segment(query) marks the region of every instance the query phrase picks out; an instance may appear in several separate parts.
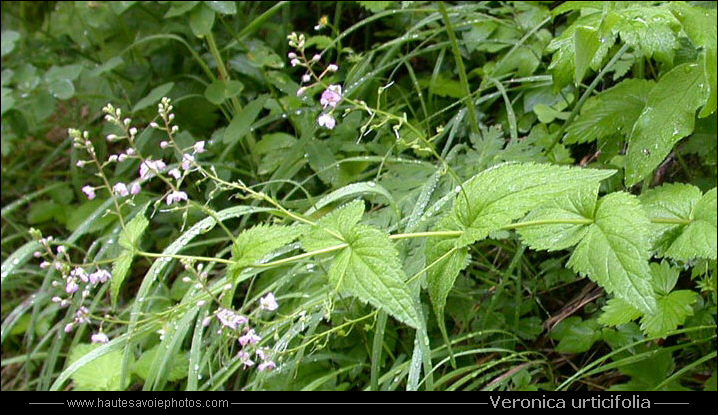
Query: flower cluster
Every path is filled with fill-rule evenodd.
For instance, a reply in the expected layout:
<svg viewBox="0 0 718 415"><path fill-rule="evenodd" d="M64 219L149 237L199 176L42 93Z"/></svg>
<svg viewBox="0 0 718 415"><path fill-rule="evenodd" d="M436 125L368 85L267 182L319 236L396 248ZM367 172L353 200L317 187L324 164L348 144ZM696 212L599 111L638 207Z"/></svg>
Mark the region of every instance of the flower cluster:
<svg viewBox="0 0 718 415"><path fill-rule="evenodd" d="M328 65L318 74L314 71L314 65L321 60L321 54L315 54L309 59L305 54L305 38L303 34L298 35L293 32L288 37L289 45L296 50L289 53L290 65L294 67L300 66L306 68L306 72L301 78L304 85L297 90L296 95L299 97L306 95L307 91L318 85L326 85L323 80L328 76L340 70L337 64L332 63ZM336 120L333 115L333 113L342 98L342 87L338 84L329 84L321 94L320 101L323 110L330 110L324 111L317 117L317 123L321 126L332 130L336 125Z"/></svg>
<svg viewBox="0 0 718 415"><path fill-rule="evenodd" d="M256 359L252 360L253 353L260 360L256 370L262 371L266 371L276 368L276 364L271 358L271 354L269 349L256 347L262 339L250 325L247 317L239 314L232 310L227 308L220 308L213 315L208 317L203 320L203 325L208 327L214 318L220 323L220 328L217 334L221 334L223 330L227 330L232 333L238 333L237 341L242 348L238 355L244 368L248 368L253 366L257 363ZM270 292L259 300L259 311L273 311L278 308L278 304L274 295Z"/></svg>

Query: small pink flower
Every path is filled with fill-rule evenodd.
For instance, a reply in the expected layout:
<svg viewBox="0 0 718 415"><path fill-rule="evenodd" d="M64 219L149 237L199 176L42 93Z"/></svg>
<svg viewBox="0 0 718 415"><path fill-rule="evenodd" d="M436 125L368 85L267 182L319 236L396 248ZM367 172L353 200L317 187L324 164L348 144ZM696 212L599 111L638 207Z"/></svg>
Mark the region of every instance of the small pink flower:
<svg viewBox="0 0 718 415"><path fill-rule="evenodd" d="M327 70L330 72L334 72L338 71L339 68L338 65L334 64L330 64L329 66L328 64Z"/></svg>
<svg viewBox="0 0 718 415"><path fill-rule="evenodd" d="M83 193L85 193L89 201L95 198L96 197L95 193L94 188L88 185L86 185L81 189Z"/></svg>
<svg viewBox="0 0 718 415"><path fill-rule="evenodd" d="M143 179L147 179L153 177L155 173L160 171L166 168L166 164L161 160L153 160L149 159L144 161L140 164L139 171L140 177Z"/></svg>
<svg viewBox="0 0 718 415"><path fill-rule="evenodd" d="M92 284L103 283L104 283L110 279L111 279L112 274L108 271L103 269L104 270L98 270L94 272L89 275L89 280Z"/></svg>
<svg viewBox="0 0 718 415"><path fill-rule="evenodd" d="M198 154L203 153L206 151L205 148L205 141L198 141L193 145L194 152Z"/></svg>
<svg viewBox="0 0 718 415"><path fill-rule="evenodd" d="M169 171L168 170L168 174L177 180L179 180L181 176L181 172L176 168L174 168Z"/></svg>
<svg viewBox="0 0 718 415"><path fill-rule="evenodd" d="M79 278L82 282L87 283L89 280L88 274L84 269L77 267L70 272L71 276Z"/></svg>
<svg viewBox="0 0 718 415"><path fill-rule="evenodd" d="M257 370L261 372L270 370L276 368L276 364L272 361L267 361L260 363L257 368Z"/></svg>
<svg viewBox="0 0 718 415"><path fill-rule="evenodd" d="M183 159L181 163L181 168L186 171L190 169L192 164L195 160L194 156L185 153L184 155L183 153Z"/></svg>
<svg viewBox="0 0 718 415"><path fill-rule="evenodd" d="M337 104L341 99L342 89L340 85L329 85L326 90L322 94L320 100L320 104L325 108L328 106L335 108Z"/></svg>
<svg viewBox="0 0 718 415"><path fill-rule="evenodd" d="M141 189L141 187L139 183L135 182L130 187L130 194L135 195L139 193Z"/></svg>
<svg viewBox="0 0 718 415"><path fill-rule="evenodd" d="M183 200L188 200L188 197L186 193L182 191L173 191L168 195L166 199L166 203L169 205L179 202Z"/></svg>
<svg viewBox="0 0 718 415"><path fill-rule="evenodd" d="M290 61L291 66L294 67L299 64L300 64L300 60L295 58Z"/></svg>
<svg viewBox="0 0 718 415"><path fill-rule="evenodd" d="M239 359L240 357L240 362L243 364L245 369L250 367L254 365L256 363L250 359L250 356L248 352L244 351L240 351L238 354Z"/></svg>
<svg viewBox="0 0 718 415"><path fill-rule="evenodd" d="M129 195L129 190L128 190L126 185L125 184L120 182L121 183L116 183L113 187L113 189L114 193L124 197Z"/></svg>
<svg viewBox="0 0 718 415"><path fill-rule="evenodd" d="M68 294L72 294L78 291L79 287L74 278L67 280L65 290Z"/></svg>
<svg viewBox="0 0 718 415"><path fill-rule="evenodd" d="M165 149L169 146L169 142L167 141L161 141L159 145L161 149Z"/></svg>
<svg viewBox="0 0 718 415"><path fill-rule="evenodd" d="M101 332L99 333L93 334L91 337L92 343L105 343L109 342L109 339L107 335Z"/></svg>
<svg viewBox="0 0 718 415"><path fill-rule="evenodd" d="M248 321L247 318L242 316L235 313L231 310L222 308L216 314L217 318L223 326L236 330L240 325L245 323Z"/></svg>
<svg viewBox="0 0 718 415"><path fill-rule="evenodd" d="M329 129L333 129L334 128L336 124L336 120L330 115L325 113L322 113L317 119L318 124Z"/></svg>
<svg viewBox="0 0 718 415"><path fill-rule="evenodd" d="M306 83L311 81L311 76L308 74L304 74L302 77L302 82Z"/></svg>
<svg viewBox="0 0 718 415"><path fill-rule="evenodd" d="M248 344L255 344L261 340L260 336L256 335L254 329L250 329L246 334L240 337L239 336L238 342L243 346L247 345Z"/></svg>
<svg viewBox="0 0 718 415"><path fill-rule="evenodd" d="M260 299L260 310L275 311L278 307L278 305L274 296L271 292L264 297Z"/></svg>

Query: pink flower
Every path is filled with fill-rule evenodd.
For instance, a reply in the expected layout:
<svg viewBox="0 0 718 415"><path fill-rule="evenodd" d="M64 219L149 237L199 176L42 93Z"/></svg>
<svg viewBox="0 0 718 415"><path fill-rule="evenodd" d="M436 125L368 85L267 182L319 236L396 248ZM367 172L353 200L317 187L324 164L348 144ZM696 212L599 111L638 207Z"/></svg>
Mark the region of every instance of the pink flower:
<svg viewBox="0 0 718 415"><path fill-rule="evenodd" d="M188 200L188 197L186 193L181 191L173 191L168 195L166 199L166 203L169 205L179 202L183 200Z"/></svg>
<svg viewBox="0 0 718 415"><path fill-rule="evenodd" d="M199 153L197 154L203 153L206 151L205 148L205 141L199 141L195 143L193 147L195 153Z"/></svg>
<svg viewBox="0 0 718 415"><path fill-rule="evenodd" d="M192 155L188 154L184 153L186 154L183 154L183 160L181 163L181 168L184 170L188 170L191 168L191 164L195 161L195 159Z"/></svg>
<svg viewBox="0 0 718 415"><path fill-rule="evenodd" d="M250 329L247 333L239 338L238 341L243 347L247 344L255 344L261 340L261 337L257 335L253 329Z"/></svg>
<svg viewBox="0 0 718 415"><path fill-rule="evenodd" d="M261 372L270 370L276 368L276 364L272 361L267 361L260 363L257 368L257 370Z"/></svg>
<svg viewBox="0 0 718 415"><path fill-rule="evenodd" d="M236 330L238 326L247 322L247 318L242 316L235 313L231 310L222 308L216 314L217 318L223 326Z"/></svg>
<svg viewBox="0 0 718 415"><path fill-rule="evenodd" d="M109 340L108 336L101 332L99 333L93 334L91 337L92 343L105 343L109 342Z"/></svg>
<svg viewBox="0 0 718 415"><path fill-rule="evenodd" d="M74 278L73 279L69 279L66 284L65 290L68 294L72 294L76 292L79 288L79 287Z"/></svg>
<svg viewBox="0 0 718 415"><path fill-rule="evenodd" d="M95 198L96 197L95 193L94 188L88 185L86 185L81 189L83 193L85 193L89 201Z"/></svg>
<svg viewBox="0 0 718 415"><path fill-rule="evenodd" d="M250 356L248 352L244 351L240 351L238 354L238 358L239 357L241 362L244 366L244 368L247 368L252 366L256 363L250 359Z"/></svg>
<svg viewBox="0 0 718 415"><path fill-rule="evenodd" d="M278 307L278 305L274 296L271 292L264 297L260 299L260 310L275 311Z"/></svg>
<svg viewBox="0 0 718 415"><path fill-rule="evenodd" d="M110 279L111 279L111 275L109 271L102 269L104 270L98 270L89 275L89 280L92 284L103 283L104 283Z"/></svg>
<svg viewBox="0 0 718 415"><path fill-rule="evenodd" d="M130 186L130 194L135 195L139 193L141 189L140 184L136 182Z"/></svg>
<svg viewBox="0 0 718 415"><path fill-rule="evenodd" d="M126 185L125 184L120 182L121 183L116 183L113 187L113 192L123 197L128 196L129 192Z"/></svg>
<svg viewBox="0 0 718 415"><path fill-rule="evenodd" d="M147 179L152 177L158 172L166 168L166 164L161 160L153 160L149 159L144 161L140 164L139 171L140 177L143 179Z"/></svg>
<svg viewBox="0 0 718 415"><path fill-rule="evenodd" d="M317 119L318 124L329 129L333 129L334 128L336 124L336 120L329 114L323 113Z"/></svg>
<svg viewBox="0 0 718 415"><path fill-rule="evenodd" d="M179 180L181 176L181 172L176 168L174 168L169 171L168 172L169 175L173 177L177 180Z"/></svg>
<svg viewBox="0 0 718 415"><path fill-rule="evenodd" d="M330 64L329 66L328 64L327 70L330 72L334 72L338 71L339 68L338 65L334 64Z"/></svg>
<svg viewBox="0 0 718 415"><path fill-rule="evenodd" d="M320 100L320 104L325 108L328 106L335 108L337 104L341 99L341 95L342 89L340 85L329 85L326 90L322 94Z"/></svg>

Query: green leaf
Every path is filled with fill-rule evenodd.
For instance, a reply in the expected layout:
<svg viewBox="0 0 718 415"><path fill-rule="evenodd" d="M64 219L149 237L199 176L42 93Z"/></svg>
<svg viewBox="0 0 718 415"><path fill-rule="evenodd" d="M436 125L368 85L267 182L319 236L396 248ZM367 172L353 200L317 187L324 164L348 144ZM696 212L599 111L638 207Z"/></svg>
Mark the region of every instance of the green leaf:
<svg viewBox="0 0 718 415"><path fill-rule="evenodd" d="M143 109L148 107L160 101L160 99L166 96L172 89L174 85L173 81L161 85L153 89L143 98L138 101L133 108L131 112L136 112Z"/></svg>
<svg viewBox="0 0 718 415"><path fill-rule="evenodd" d="M268 97L267 95L261 95L246 105L239 113L235 115L230 123L224 132L223 141L225 144L229 144L242 138L250 131L252 124L258 116L264 105L264 104Z"/></svg>
<svg viewBox="0 0 718 415"><path fill-rule="evenodd" d="M428 244L426 255L427 265L437 261L436 265L429 269L427 280L431 301L438 316L442 315L447 296L466 258L466 250L460 249L485 237L523 215L528 211L544 204L563 194L568 193L597 182L614 174L611 170L584 169L532 163L507 163L492 167L474 176L463 184L464 192L458 192L450 215L440 221L435 231L464 231L461 236L449 238L438 243Z"/></svg>
<svg viewBox="0 0 718 415"><path fill-rule="evenodd" d="M349 232L341 235L347 240L348 246L340 251L335 257L329 273L330 283L339 291L343 291L385 311L398 320L414 328L418 328L420 324L419 315L414 305L414 301L405 282L405 275L401 267L397 251L384 232L365 225L356 225Z"/></svg>
<svg viewBox="0 0 718 415"><path fill-rule="evenodd" d="M679 269L670 266L670 264L664 260L660 263L651 263L650 265L653 278L652 280L652 284L657 294L662 295L668 295L674 287L678 279L680 273Z"/></svg>
<svg viewBox="0 0 718 415"><path fill-rule="evenodd" d="M613 298L608 300L606 305L602 309L603 313L599 316L598 321L601 324L611 326L616 326L625 324L642 316L644 314L620 298Z"/></svg>
<svg viewBox="0 0 718 415"><path fill-rule="evenodd" d="M509 224L529 211L549 201L562 194L570 192L609 177L616 172L612 170L585 169L545 164L522 163L518 164L502 164L481 172L464 183L463 188L466 193L458 192L451 214L455 221L465 230L465 234L459 238L459 244L465 246L484 238L491 232Z"/></svg>
<svg viewBox="0 0 718 415"><path fill-rule="evenodd" d="M134 373L144 380L147 380L151 368L156 357L160 345L158 344L143 352L139 359L135 363L132 369ZM168 381L173 382L181 380L187 377L189 366L188 352L184 352L175 356L174 361L167 376Z"/></svg>
<svg viewBox="0 0 718 415"><path fill-rule="evenodd" d="M120 383L123 357L121 351L115 350L99 357L91 361L80 368L71 375L74 385L74 389L80 391L115 391L124 390L129 384L129 379L123 384ZM74 346L71 350L68 362L68 366L77 361L82 357L100 346L99 344L79 344Z"/></svg>
<svg viewBox="0 0 718 415"><path fill-rule="evenodd" d="M699 257L703 258L716 259L716 252L718 248L716 218L716 188L711 189L703 196L697 187L687 184L676 183L664 185L645 192L640 199L647 213L656 221L660 220L680 222L685 223L655 223L651 225L653 233L653 243L659 256L665 256L681 260L688 260Z"/></svg>
<svg viewBox="0 0 718 415"><path fill-rule="evenodd" d="M357 1L357 3L369 11L373 13L377 13L382 11L390 7L395 1Z"/></svg>
<svg viewBox="0 0 718 415"><path fill-rule="evenodd" d="M21 37L21 36L18 32L10 30L4 30L1 35L0 48L0 56L5 56L13 51L17 42Z"/></svg>
<svg viewBox="0 0 718 415"><path fill-rule="evenodd" d="M650 268L648 264L648 232L650 223L635 196L620 191L603 197L597 204L594 215L594 223L588 226L588 230L585 236L577 246L567 264L577 272L587 276L608 291L644 313L650 313L656 310L655 296L651 284Z"/></svg>
<svg viewBox="0 0 718 415"><path fill-rule="evenodd" d="M641 320L641 329L648 335L654 337L665 337L673 330L685 322L686 318L694 313L691 304L697 301L696 293L690 290L678 290L659 298L657 302L657 312L652 314L645 315Z"/></svg>
<svg viewBox="0 0 718 415"><path fill-rule="evenodd" d="M671 355L671 351L667 349L663 349L652 353L646 353L642 354L647 358L632 363L622 364L617 367L622 374L629 376L632 379L628 382L611 386L608 391L647 391L652 390L671 375L675 368L675 364ZM676 380L665 386L663 390L686 390Z"/></svg>
<svg viewBox="0 0 718 415"><path fill-rule="evenodd" d="M48 85L48 89L52 94L52 95L61 100L66 100L70 98L74 95L75 91L74 86L72 82L66 79L54 81Z"/></svg>
<svg viewBox="0 0 718 415"><path fill-rule="evenodd" d="M236 14L237 12L236 6L234 1L205 1L204 4L205 4L215 11L222 14Z"/></svg>
<svg viewBox="0 0 718 415"><path fill-rule="evenodd" d="M345 243L342 235L349 234L359 221L364 213L364 202L359 199L348 203L334 210L326 215L317 222L317 226L312 228L301 240L302 247L307 251L314 251Z"/></svg>
<svg viewBox="0 0 718 415"><path fill-rule="evenodd" d="M111 283L111 299L113 307L116 306L118 296L123 282L126 277L131 265L139 240L150 222L144 215L145 205L131 221L126 224L119 237L119 245L124 249L116 259L113 264Z"/></svg>
<svg viewBox="0 0 718 415"><path fill-rule="evenodd" d="M615 137L628 137L647 103L649 94L655 84L653 81L637 79L628 79L611 88L604 91L599 94L588 99L583 107L579 116L568 126L566 136L562 141L567 144L588 142L599 140L599 146L608 139Z"/></svg>
<svg viewBox="0 0 718 415"><path fill-rule="evenodd" d="M594 28L585 26L579 26L575 28L574 38L575 60L575 81L577 85L582 81L594 56L598 50L601 44L599 37L598 30Z"/></svg>
<svg viewBox="0 0 718 415"><path fill-rule="evenodd" d="M226 81L222 80L216 80L209 85L205 90L204 95L207 99L207 100L216 105L220 105L227 99L236 96L244 89L244 85L240 82L235 80Z"/></svg>
<svg viewBox="0 0 718 415"><path fill-rule="evenodd" d="M676 34L680 28L680 23L666 7L644 6L639 3L638 5L615 11L620 16L614 28L618 33L622 41L641 51L645 56L666 64L672 64L674 52L678 45Z"/></svg>
<svg viewBox="0 0 718 415"><path fill-rule="evenodd" d="M170 1L171 7L164 16L165 18L169 18L178 16L186 13L193 9L196 5L200 3L199 1Z"/></svg>
<svg viewBox="0 0 718 415"><path fill-rule="evenodd" d="M683 29L694 44L696 46L703 49L703 54L701 57L702 68L709 87L708 100L699 115L704 118L716 110L716 93L717 88L716 81L716 70L717 30L716 9L710 9L689 5L683 2L672 2L668 6L675 16L683 24Z"/></svg>
<svg viewBox="0 0 718 415"><path fill-rule="evenodd" d="M237 236L232 248L232 260L236 262L230 268L233 272L252 265L256 263L272 252L296 239L303 232L304 227L296 226L266 225L262 224L245 230Z"/></svg>
<svg viewBox="0 0 718 415"><path fill-rule="evenodd" d="M558 345L554 349L561 353L580 353L588 351L596 341L600 340L601 334L596 320L588 320L582 321L581 317L571 316L560 322L553 330L550 334L551 338L559 341Z"/></svg>
<svg viewBox="0 0 718 415"><path fill-rule="evenodd" d="M189 18L190 27L195 36L199 37L203 37L210 33L215 19L215 12L209 7L203 1L201 4L190 11Z"/></svg>
<svg viewBox="0 0 718 415"><path fill-rule="evenodd" d="M630 186L648 177L670 152L677 141L693 132L695 119L695 111L705 102L704 73L697 63L685 63L677 66L663 76L649 94L648 103L635 124L632 132L626 159L626 185Z"/></svg>
<svg viewBox="0 0 718 415"><path fill-rule="evenodd" d="M562 195L546 205L531 211L519 224L539 223L538 225L519 227L517 230L526 244L533 249L552 251L566 249L577 244L588 232L588 225L593 222L593 213L598 193L598 184L580 189L575 192ZM543 222L565 222L559 223L539 224ZM573 221L576 223L565 223Z"/></svg>

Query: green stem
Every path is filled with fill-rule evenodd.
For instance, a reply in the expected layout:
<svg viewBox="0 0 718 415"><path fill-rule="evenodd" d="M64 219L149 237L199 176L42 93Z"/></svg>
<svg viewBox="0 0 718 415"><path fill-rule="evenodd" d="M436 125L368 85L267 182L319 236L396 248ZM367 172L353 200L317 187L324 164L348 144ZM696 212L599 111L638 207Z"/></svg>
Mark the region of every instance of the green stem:
<svg viewBox="0 0 718 415"><path fill-rule="evenodd" d="M469 118L471 130L476 136L480 136L480 131L476 119L473 102L471 99L472 94L468 84L468 79L460 52L458 46L455 33L449 17L443 2L438 3L440 13L441 13L445 23L447 32L449 36L452 49L459 74L461 84L464 90L465 97Z"/></svg>

